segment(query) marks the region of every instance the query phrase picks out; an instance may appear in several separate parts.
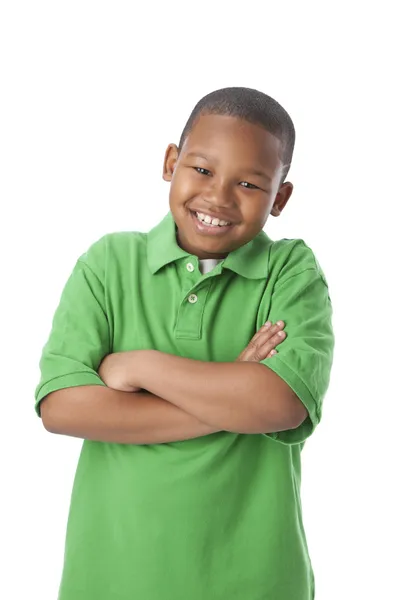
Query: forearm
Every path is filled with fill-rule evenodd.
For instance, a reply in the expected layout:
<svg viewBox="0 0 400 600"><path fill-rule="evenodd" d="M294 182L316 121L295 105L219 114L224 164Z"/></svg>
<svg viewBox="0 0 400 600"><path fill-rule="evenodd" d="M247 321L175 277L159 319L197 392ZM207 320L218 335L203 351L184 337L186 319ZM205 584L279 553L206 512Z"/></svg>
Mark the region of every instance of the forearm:
<svg viewBox="0 0 400 600"><path fill-rule="evenodd" d="M212 427L240 433L265 433L278 431L297 426L296 413L299 402L285 382L266 366L253 362L220 363L199 361L162 353L157 351L144 351L140 360L140 385L147 390L164 398Z"/></svg>
<svg viewBox="0 0 400 600"><path fill-rule="evenodd" d="M56 391L48 395L41 403L41 413L44 425L50 432L86 439L111 443L130 444L154 444L180 441L204 436L220 430L207 425L178 407L150 393L128 393L101 386L80 386Z"/></svg>

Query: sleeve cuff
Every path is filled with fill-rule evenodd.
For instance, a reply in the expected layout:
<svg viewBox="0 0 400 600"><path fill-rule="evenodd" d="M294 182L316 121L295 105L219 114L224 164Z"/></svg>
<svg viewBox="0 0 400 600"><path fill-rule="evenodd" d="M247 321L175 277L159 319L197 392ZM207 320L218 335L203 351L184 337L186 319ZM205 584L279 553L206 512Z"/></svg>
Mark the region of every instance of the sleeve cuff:
<svg viewBox="0 0 400 600"><path fill-rule="evenodd" d="M285 444L299 444L304 442L313 432L320 421L320 412L316 403L307 386L302 380L285 362L280 359L279 355L260 361L285 381L298 397L306 408L309 414L303 423L295 429L264 434L274 439Z"/></svg>
<svg viewBox="0 0 400 600"><path fill-rule="evenodd" d="M63 375L52 379L41 386L36 390L35 397L35 410L38 416L41 417L40 408L40 403L42 399L50 393L64 388L92 385L98 385L106 387L104 383L99 376L93 373L72 373L74 374Z"/></svg>

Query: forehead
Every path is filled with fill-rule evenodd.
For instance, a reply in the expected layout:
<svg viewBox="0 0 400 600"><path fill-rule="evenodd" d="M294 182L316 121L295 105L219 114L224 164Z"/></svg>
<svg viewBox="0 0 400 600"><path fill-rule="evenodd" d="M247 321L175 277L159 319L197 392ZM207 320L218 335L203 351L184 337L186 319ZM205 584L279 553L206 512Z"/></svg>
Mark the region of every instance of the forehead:
<svg viewBox="0 0 400 600"><path fill-rule="evenodd" d="M267 164L273 168L278 168L281 164L281 141L275 136L260 126L236 117L221 115L201 115L196 121L192 129L186 139L182 149L185 154L197 151L219 159L224 157L228 160L243 161L252 163Z"/></svg>

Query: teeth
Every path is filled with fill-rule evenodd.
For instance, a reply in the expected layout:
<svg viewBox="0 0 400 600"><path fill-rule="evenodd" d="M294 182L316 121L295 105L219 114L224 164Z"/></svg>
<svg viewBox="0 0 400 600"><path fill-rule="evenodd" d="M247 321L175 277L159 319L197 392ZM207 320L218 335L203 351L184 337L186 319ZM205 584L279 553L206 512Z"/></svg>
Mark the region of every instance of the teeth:
<svg viewBox="0 0 400 600"><path fill-rule="evenodd" d="M223 226L230 225L230 223L224 220L221 220L216 218L212 218L208 215L201 213L196 212L196 215L199 220L211 226Z"/></svg>

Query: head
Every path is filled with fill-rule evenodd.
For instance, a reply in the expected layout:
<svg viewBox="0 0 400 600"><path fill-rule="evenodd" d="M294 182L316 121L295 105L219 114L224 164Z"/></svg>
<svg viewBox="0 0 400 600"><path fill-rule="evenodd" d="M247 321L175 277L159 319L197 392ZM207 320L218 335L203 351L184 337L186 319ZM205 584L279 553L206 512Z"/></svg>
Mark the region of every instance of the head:
<svg viewBox="0 0 400 600"><path fill-rule="evenodd" d="M292 193L293 185L285 181L291 163L295 139L295 129L290 116L275 100L259 91L247 88L231 87L212 92L200 100L193 110L184 128L178 146L169 143L164 159L163 178L171 183L169 200L171 212L177 226L177 242L184 250L201 258L224 258L231 252L255 238L263 228L270 214L276 217L280 215ZM199 221L198 214L204 222L205 215L230 223L226 226L212 225Z"/></svg>

